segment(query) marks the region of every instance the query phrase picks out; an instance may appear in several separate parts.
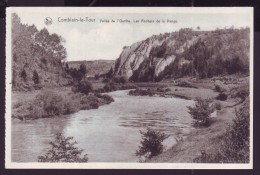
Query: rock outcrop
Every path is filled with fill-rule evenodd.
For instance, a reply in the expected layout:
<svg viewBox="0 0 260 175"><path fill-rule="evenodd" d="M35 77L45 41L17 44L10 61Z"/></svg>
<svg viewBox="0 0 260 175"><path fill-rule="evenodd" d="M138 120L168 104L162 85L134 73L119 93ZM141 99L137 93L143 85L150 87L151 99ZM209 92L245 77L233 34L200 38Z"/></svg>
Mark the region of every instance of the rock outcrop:
<svg viewBox="0 0 260 175"><path fill-rule="evenodd" d="M197 36L191 34L191 29L184 29L181 34L177 32L155 35L151 37L146 39L146 40L135 43L128 47L124 47L122 52L117 60L115 64L114 72L115 76L124 76L135 81L148 81L153 80L160 76L160 75L165 69L168 66L174 62L177 56L181 55L183 52L197 40ZM184 36L180 35L184 35L185 40L179 39Z"/></svg>
<svg viewBox="0 0 260 175"><path fill-rule="evenodd" d="M114 77L123 76L133 81L158 81L166 77L172 78L186 76L195 76L202 78L211 77L217 75L230 74L238 72L246 72L249 67L249 28L235 29L218 29L214 31L195 31L186 27L185 29L181 29L177 32L167 33L158 35L154 35L142 41L137 42L129 46L125 46L118 59L116 60L114 68Z"/></svg>

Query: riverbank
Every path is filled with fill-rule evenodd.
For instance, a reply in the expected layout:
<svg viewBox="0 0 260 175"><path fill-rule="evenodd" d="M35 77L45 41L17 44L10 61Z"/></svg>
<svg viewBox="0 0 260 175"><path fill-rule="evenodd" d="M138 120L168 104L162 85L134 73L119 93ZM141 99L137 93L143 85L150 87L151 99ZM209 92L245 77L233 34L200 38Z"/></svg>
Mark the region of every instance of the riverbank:
<svg viewBox="0 0 260 175"><path fill-rule="evenodd" d="M163 162L186 163L193 163L196 158L200 156L203 151L212 154L217 153L218 149L220 146L223 135L226 133L227 128L231 125L234 118L235 118L234 109L232 108L225 108L217 112L217 116L213 118L210 127L194 128L187 136L184 140L181 140L175 145L161 154L155 157L147 162Z"/></svg>
<svg viewBox="0 0 260 175"><path fill-rule="evenodd" d="M154 157L150 160L147 160L147 162L153 162L157 163L161 162L184 163L205 163L209 161L216 163L219 161L217 156L219 155L219 149L223 147L223 141L230 131L230 127L234 124L234 120L237 120L237 116L235 111L242 106L245 102L249 94L247 80L246 77L243 82L237 83L231 83L227 85L227 90L223 93L227 94L227 100L217 100L217 96L224 92L216 92L213 84L207 83L196 83L197 88L178 87L178 88L173 86L169 88L172 89L165 94L169 95L178 96L182 98L190 99L201 98L208 98L212 100L212 103L218 104L218 108L216 116L211 118L211 123L209 127L194 127L185 139L180 139L176 144L159 155ZM237 142L231 139L229 142L231 144L230 142ZM245 156L250 153L245 152ZM236 161L242 161L240 160L233 160ZM241 126L236 126L239 127L244 128ZM245 123L241 123L242 125Z"/></svg>
<svg viewBox="0 0 260 175"><path fill-rule="evenodd" d="M103 105L108 104L114 101L113 98L108 95L104 95L99 93L91 93L87 95L82 93L75 93L71 91L71 88L67 87L61 88L52 88L54 89L46 88L41 90L37 90L28 92L20 92L16 91L12 92L12 118L16 118L22 120L29 120L34 119L51 117L65 115L74 113L83 110L96 109Z"/></svg>

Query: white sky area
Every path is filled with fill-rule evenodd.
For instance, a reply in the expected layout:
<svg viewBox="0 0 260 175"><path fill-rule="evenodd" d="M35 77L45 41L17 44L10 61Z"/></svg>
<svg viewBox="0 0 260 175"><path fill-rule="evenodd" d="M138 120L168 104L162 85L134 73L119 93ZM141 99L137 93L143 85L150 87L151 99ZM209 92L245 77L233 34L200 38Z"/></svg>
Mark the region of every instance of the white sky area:
<svg viewBox="0 0 260 175"><path fill-rule="evenodd" d="M137 13L132 12L131 10L117 13L113 10L113 13L106 12L94 13L86 9L79 12L75 9L69 12L65 9L62 13L54 8L50 10L33 10L19 11L14 8L11 12L16 12L21 19L22 23L30 25L34 24L40 30L45 27L47 28L50 33L56 33L64 38L66 42L65 45L68 53L67 58L68 61L81 60L96 60L100 59L105 60L112 60L117 59L122 51L123 46L129 46L134 43L145 39L151 36L179 30L181 28L192 28L195 30L199 26L201 30L214 30L217 28L222 28L234 26L234 28L246 27L251 25L250 21L251 21L249 13L242 13L241 10L237 13L224 13L218 12L214 13L210 11L212 13L192 13L192 8L187 8L186 11L177 13L172 10L172 13L162 11L159 13L153 13L153 11ZM143 19L146 20L176 20L178 23L151 23L144 23L134 24L132 19L139 20ZM86 22L59 22L58 19L65 19L69 17L78 19L88 17L96 20L92 23ZM100 19L116 20L119 19L127 19L131 21L131 24L119 23L100 23ZM43 20L47 17L52 18L53 22L51 25L45 25Z"/></svg>

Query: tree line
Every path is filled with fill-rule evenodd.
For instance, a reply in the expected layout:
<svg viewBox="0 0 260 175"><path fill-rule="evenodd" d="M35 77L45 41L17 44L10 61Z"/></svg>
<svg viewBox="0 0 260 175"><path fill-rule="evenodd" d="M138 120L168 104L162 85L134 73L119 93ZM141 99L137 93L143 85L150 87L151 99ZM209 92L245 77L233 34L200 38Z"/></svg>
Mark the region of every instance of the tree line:
<svg viewBox="0 0 260 175"><path fill-rule="evenodd" d="M38 30L35 25L22 24L20 17L14 12L12 15L12 27L11 31L12 51L12 85L13 89L23 89L26 87L30 87L39 84L43 84L47 82L51 84L59 83L58 81L61 77L63 73L62 66L62 61L64 61L67 55L66 49L64 46L65 40L60 36L55 33L52 34L45 28Z"/></svg>

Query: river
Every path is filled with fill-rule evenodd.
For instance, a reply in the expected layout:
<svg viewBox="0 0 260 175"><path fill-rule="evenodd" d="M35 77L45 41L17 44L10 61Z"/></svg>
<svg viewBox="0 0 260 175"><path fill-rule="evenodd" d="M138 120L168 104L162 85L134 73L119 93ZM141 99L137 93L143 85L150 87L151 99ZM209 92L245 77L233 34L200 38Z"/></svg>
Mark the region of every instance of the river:
<svg viewBox="0 0 260 175"><path fill-rule="evenodd" d="M145 96L129 96L127 90L107 93L113 97L115 101L111 104L102 106L97 109L80 111L70 115L51 118L46 118L28 121L21 121L13 119L11 128L12 132L11 144L12 162L37 162L37 156L45 154L50 147L49 142L53 140L56 133L62 133L66 136L72 136L78 142L77 147L84 149L83 154L88 154L89 162L137 162L139 158L134 155L140 144L141 136L139 130L144 130L149 126L170 135L163 143L166 149L170 147L176 143L176 138L185 137L191 130L191 120L186 107L192 105L194 102L190 100L186 100L178 98L151 97Z"/></svg>

